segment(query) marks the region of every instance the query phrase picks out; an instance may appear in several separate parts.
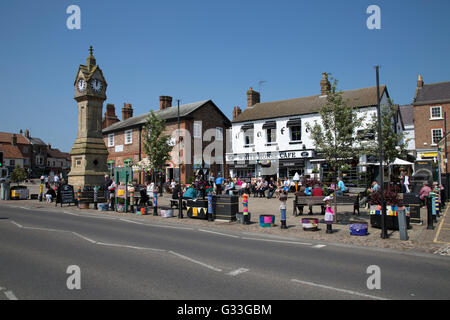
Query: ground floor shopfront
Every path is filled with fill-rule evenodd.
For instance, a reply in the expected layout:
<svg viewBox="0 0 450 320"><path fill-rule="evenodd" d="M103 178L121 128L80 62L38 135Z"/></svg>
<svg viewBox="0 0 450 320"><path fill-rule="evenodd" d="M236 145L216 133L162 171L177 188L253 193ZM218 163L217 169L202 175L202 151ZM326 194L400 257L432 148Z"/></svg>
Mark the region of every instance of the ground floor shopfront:
<svg viewBox="0 0 450 320"><path fill-rule="evenodd" d="M313 151L303 150L305 151L274 152L260 153L232 154L227 154L227 163L230 176L234 178L254 178L271 177L283 179L287 178L292 179L297 172L301 176L312 174L315 165L311 161L313 158Z"/></svg>
<svg viewBox="0 0 450 320"><path fill-rule="evenodd" d="M317 155L314 151L308 150L296 151L270 153L227 154L227 162L229 169L230 176L234 178L248 179L249 178L265 178L272 177L283 180L288 179L292 180L297 172L302 179L315 179L327 184L335 182L335 174L332 169L326 162L326 160ZM367 187L378 175L379 170L378 165L368 163L366 157L362 156L358 161L350 159L346 170L341 172L341 176L345 184L350 187Z"/></svg>

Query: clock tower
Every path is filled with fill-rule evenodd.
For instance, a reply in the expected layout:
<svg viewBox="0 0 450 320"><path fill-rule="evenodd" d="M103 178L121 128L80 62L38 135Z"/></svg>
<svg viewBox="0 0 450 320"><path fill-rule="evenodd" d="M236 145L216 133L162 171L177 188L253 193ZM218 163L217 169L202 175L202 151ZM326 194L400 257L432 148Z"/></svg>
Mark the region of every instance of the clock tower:
<svg viewBox="0 0 450 320"><path fill-rule="evenodd" d="M102 115L103 103L106 99L106 92L107 84L101 70L97 64L93 54L93 49L91 45L89 57L86 60L86 65L80 65L76 77L74 84L75 94L74 98L77 102L78 108L78 131L76 140L70 153L71 157L71 170L69 174L69 184L75 187L94 186L101 186L104 182L104 175L108 173L107 166L107 162L108 152L102 136Z"/></svg>

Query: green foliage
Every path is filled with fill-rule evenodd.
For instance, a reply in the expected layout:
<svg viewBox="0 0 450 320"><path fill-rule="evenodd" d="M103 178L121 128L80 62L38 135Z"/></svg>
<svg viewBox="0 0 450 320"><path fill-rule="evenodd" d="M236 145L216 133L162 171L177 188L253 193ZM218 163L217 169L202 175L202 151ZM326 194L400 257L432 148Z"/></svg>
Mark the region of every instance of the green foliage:
<svg viewBox="0 0 450 320"><path fill-rule="evenodd" d="M18 184L26 179L27 175L26 170L18 165L16 165L16 166L12 172L11 175L11 181L14 183L18 183Z"/></svg>
<svg viewBox="0 0 450 320"><path fill-rule="evenodd" d="M347 168L350 160L359 157L360 151L356 142L356 129L361 126L364 117L358 116L357 109L348 105L347 101L343 100L342 92L337 92L337 80L332 78L332 84L328 92L326 104L320 109L321 123L315 121L313 126L308 122L306 126L310 134L316 149L326 161L336 175Z"/></svg>
<svg viewBox="0 0 450 320"><path fill-rule="evenodd" d="M380 106L381 114L382 144L383 160L388 165L394 162L396 158L402 158L406 157L407 151L406 149L409 139L405 139L405 132L395 132L397 131L395 127L396 124L395 119L397 118L398 106L394 105L390 98L387 103ZM362 144L367 154L379 155L378 123L378 119L375 114L372 118L367 130L376 134L377 139Z"/></svg>
<svg viewBox="0 0 450 320"><path fill-rule="evenodd" d="M166 162L171 159L170 154L173 148L170 144L170 137L164 133L165 127L165 120L160 118L151 111L151 114L147 117L143 132L144 150L147 156L149 163L149 167L146 169L160 170Z"/></svg>

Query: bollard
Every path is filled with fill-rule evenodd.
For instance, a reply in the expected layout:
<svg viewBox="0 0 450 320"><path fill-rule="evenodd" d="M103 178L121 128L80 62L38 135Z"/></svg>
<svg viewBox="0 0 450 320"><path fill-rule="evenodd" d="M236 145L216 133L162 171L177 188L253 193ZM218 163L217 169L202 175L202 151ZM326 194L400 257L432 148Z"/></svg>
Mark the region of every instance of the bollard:
<svg viewBox="0 0 450 320"><path fill-rule="evenodd" d="M182 194L181 190L178 194L178 217L179 219L183 219L183 215L182 210L183 210L182 205Z"/></svg>
<svg viewBox="0 0 450 320"><path fill-rule="evenodd" d="M208 220L209 222L213 221L213 196L211 192L209 192L208 195Z"/></svg>
<svg viewBox="0 0 450 320"><path fill-rule="evenodd" d="M153 193L153 203L154 209L153 216L157 216L158 215L157 212L157 200L158 194L155 190Z"/></svg>
<svg viewBox="0 0 450 320"><path fill-rule="evenodd" d="M43 189L44 185L42 184L40 184L40 189L39 198L39 202L42 202L43 200Z"/></svg>
<svg viewBox="0 0 450 320"><path fill-rule="evenodd" d="M81 208L80 209L81 196L81 189L80 185L77 189L77 205L80 210Z"/></svg>
<svg viewBox="0 0 450 320"><path fill-rule="evenodd" d="M94 186L94 209L97 210L98 210L98 192L99 188L98 186Z"/></svg>
<svg viewBox="0 0 450 320"><path fill-rule="evenodd" d="M436 193L432 192L429 193L431 199L432 215L433 222L436 223L437 221L436 214L438 209L436 205L437 205L436 198Z"/></svg>
<svg viewBox="0 0 450 320"><path fill-rule="evenodd" d="M250 223L248 217L249 217L248 206L248 196L249 195L245 194L242 196L243 200L243 224L248 224Z"/></svg>
<svg viewBox="0 0 450 320"><path fill-rule="evenodd" d="M434 230L432 212L432 200L430 196L428 196L426 197L427 215L427 229L432 230Z"/></svg>
<svg viewBox="0 0 450 320"><path fill-rule="evenodd" d="M133 186L131 186L130 191L130 208L131 212L134 212L134 193L135 191Z"/></svg>

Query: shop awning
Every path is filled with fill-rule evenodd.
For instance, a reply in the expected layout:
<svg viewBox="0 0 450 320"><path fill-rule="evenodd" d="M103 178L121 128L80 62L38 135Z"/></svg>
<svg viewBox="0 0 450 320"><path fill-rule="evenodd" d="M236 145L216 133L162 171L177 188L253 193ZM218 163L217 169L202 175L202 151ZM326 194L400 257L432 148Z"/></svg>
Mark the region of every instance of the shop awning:
<svg viewBox="0 0 450 320"><path fill-rule="evenodd" d="M392 164L393 165L413 165L413 163L400 159L397 158Z"/></svg>
<svg viewBox="0 0 450 320"><path fill-rule="evenodd" d="M254 129L254 125L252 124L246 124L242 126L241 129L242 131L246 131L252 129Z"/></svg>
<svg viewBox="0 0 450 320"><path fill-rule="evenodd" d="M291 119L293 120L289 120L287 123L287 127L297 126L301 126L301 119Z"/></svg>
<svg viewBox="0 0 450 320"><path fill-rule="evenodd" d="M263 129L276 129L276 122L274 121L270 121L265 123L264 122Z"/></svg>

